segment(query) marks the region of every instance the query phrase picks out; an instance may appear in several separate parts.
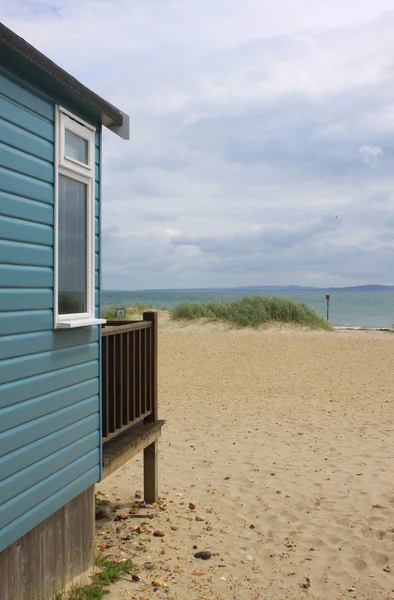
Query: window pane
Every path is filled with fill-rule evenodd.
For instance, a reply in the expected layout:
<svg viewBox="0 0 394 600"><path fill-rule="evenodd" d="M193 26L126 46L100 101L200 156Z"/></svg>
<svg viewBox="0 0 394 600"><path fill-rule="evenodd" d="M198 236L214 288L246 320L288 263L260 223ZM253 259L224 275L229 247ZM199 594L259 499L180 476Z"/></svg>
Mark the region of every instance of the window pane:
<svg viewBox="0 0 394 600"><path fill-rule="evenodd" d="M87 312L86 291L87 234L87 200L88 186L61 175L59 175L58 219L58 311L59 315Z"/></svg>
<svg viewBox="0 0 394 600"><path fill-rule="evenodd" d="M65 130L65 156L79 161L85 164L88 164L88 141L66 129Z"/></svg>

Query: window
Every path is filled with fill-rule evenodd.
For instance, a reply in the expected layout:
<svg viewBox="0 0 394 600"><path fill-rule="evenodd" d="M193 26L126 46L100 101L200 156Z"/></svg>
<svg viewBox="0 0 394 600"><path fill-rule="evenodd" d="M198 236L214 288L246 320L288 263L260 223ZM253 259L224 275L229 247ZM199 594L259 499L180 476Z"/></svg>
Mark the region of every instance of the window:
<svg viewBox="0 0 394 600"><path fill-rule="evenodd" d="M95 222L94 207L95 132L94 128L78 119L63 109L58 107L56 125L55 202L55 328L71 328L102 323L106 320L95 318L94 259Z"/></svg>

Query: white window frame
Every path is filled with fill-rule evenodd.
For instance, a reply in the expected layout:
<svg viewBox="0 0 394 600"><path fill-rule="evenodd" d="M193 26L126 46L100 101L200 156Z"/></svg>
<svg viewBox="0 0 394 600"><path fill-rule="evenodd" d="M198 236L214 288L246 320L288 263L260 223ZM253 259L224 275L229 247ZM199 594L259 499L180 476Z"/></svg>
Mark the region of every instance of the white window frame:
<svg viewBox="0 0 394 600"><path fill-rule="evenodd" d="M66 329L101 324L107 321L95 317L95 196L95 128L61 107L57 106L55 121L55 174L54 231L54 328L59 329ZM58 244L58 213L59 179L61 175L87 185L87 224L86 233L87 237L86 252L86 312L62 315L58 314L58 257L59 253ZM88 142L88 165L65 155L65 133L66 129Z"/></svg>

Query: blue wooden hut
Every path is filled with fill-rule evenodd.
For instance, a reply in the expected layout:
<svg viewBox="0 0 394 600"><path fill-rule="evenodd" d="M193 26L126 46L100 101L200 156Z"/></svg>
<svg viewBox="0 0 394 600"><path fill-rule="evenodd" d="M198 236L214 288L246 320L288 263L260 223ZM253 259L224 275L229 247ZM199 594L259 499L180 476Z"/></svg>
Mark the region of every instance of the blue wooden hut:
<svg viewBox="0 0 394 600"><path fill-rule="evenodd" d="M45 600L86 574L94 563L94 485L103 476L143 449L145 454L145 492L151 501L157 495L156 460L157 418L155 360L157 332L154 314L148 313L140 323L111 324L103 330L104 320L100 318L100 242L102 126L106 127L125 140L129 137L129 116L91 91L14 33L0 23L0 597L4 600Z"/></svg>

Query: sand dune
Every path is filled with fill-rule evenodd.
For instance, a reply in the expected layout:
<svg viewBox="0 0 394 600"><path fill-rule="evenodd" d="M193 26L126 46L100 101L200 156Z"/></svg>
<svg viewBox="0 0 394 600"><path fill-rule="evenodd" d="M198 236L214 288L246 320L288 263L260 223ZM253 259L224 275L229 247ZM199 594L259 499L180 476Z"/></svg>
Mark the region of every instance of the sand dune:
<svg viewBox="0 0 394 600"><path fill-rule="evenodd" d="M133 517L123 522L100 520L97 543L105 555L133 559L140 567L138 583L123 579L113 587L108 600L123 600L151 598L251 600L314 598L318 599L361 598L384 600L394 598L394 446L393 439L394 335L380 332L311 332L277 327L260 331L230 329L223 325L175 325L164 319L160 331L160 417L168 420L160 444L160 507L140 510L141 519ZM142 488L141 459L135 459L98 487L120 506L118 512L126 512L135 502L135 492ZM214 553L208 561L193 558L198 549ZM154 591L152 580L157 579L166 584ZM152 536L154 529L166 533L164 538ZM140 534L134 528L145 522Z"/></svg>

